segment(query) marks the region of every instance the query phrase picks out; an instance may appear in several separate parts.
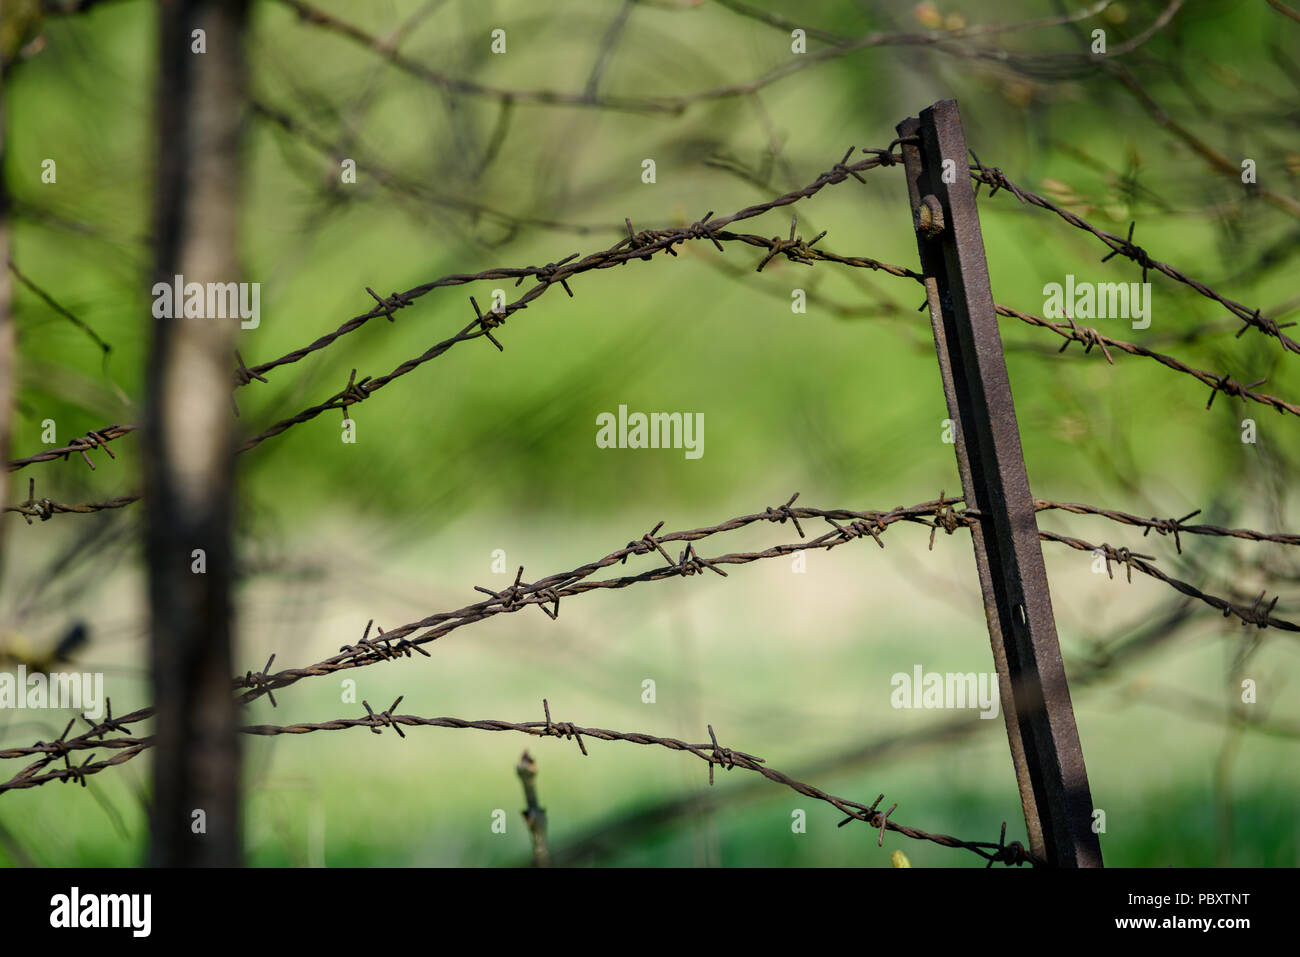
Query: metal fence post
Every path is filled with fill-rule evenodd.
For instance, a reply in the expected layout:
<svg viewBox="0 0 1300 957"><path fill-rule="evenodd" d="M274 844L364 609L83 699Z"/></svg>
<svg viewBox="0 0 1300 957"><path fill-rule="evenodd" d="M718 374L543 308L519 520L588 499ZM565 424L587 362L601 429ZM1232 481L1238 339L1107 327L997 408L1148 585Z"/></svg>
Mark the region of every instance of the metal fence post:
<svg viewBox="0 0 1300 957"><path fill-rule="evenodd" d="M1060 651L1029 485L990 286L976 203L966 158L967 150L956 100L942 100L898 126L933 331L949 413L956 430L955 448L967 508L978 513L971 531L1011 752L1018 780L1031 851L1054 867L1099 867L1102 863L1099 839L1092 829L1092 801Z"/></svg>

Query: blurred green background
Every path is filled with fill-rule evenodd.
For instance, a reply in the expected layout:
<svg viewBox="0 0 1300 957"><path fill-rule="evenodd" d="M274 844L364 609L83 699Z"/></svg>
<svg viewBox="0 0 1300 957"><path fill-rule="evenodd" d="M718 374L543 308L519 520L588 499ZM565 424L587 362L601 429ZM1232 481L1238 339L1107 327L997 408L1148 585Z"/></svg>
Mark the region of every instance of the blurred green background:
<svg viewBox="0 0 1300 957"><path fill-rule="evenodd" d="M262 283L261 327L238 334L250 366L306 344L392 293L452 273L544 263L610 246L623 232L729 213L813 181L851 146L885 147L899 121L942 97L958 97L968 142L984 161L1116 234L1128 230L1151 253L1279 321L1295 311L1296 220L1217 172L1160 125L1104 70L1078 57L1099 27L1113 47L1142 36L1166 4L1114 2L1092 18L998 33L967 30L1080 12L1080 3L865 3L567 2L327 3L320 6L428 68L499 90L583 90L598 67L601 95L670 98L749 82L797 63L785 18L841 36L924 34L945 43L886 42L832 55L810 35L808 63L748 93L694 101L678 113L550 105L440 88L275 1L254 6L244 217L244 279ZM387 628L476 601L473 586L505 587L520 564L528 581L604 556L655 526L690 529L786 502L866 510L920 502L960 490L920 287L881 273L775 260L756 275L761 250L697 242L667 256L576 276L571 301L556 287L497 331L506 350L465 342L353 408L358 442L343 444L337 414L324 414L240 457L240 668L305 666L358 639L370 618ZM319 721L363 712L340 698L343 677L377 710L403 694L402 713L538 721L544 696L558 721L705 741L710 722L724 743L844 798L899 804L894 820L971 840L1024 839L1002 720L890 708L894 672L993 670L967 539L898 525L884 537L809 556L804 575L785 560L567 599L556 623L527 610L456 631L418 657L300 683L250 707L248 723ZM570 743L475 731L409 729L405 740L358 730L246 741L248 861L259 865L499 865L529 860L516 758L532 751L558 859L605 865L885 865L900 845L915 866L984 866L975 855L837 824L838 812L738 769L709 790L702 761L659 749L590 740L587 759ZM1090 554L1043 546L1108 865L1298 865L1295 639L1246 629L1202 605L1156 650L1092 675L1106 648L1167 615L1174 593L1155 580L1095 575ZM138 420L146 343L154 8L126 0L44 23L42 38L6 84L15 264L112 347L109 352L26 288L16 290L21 372L13 455L40 451L42 419L55 419L60 445L94 427ZM1287 531L1297 422L1222 396L1138 356L1101 357L1010 319L1001 322L1034 494L1136 512ZM1297 197L1297 25L1262 3L1193 2L1122 60L1173 117L1233 159L1256 159L1260 185ZM149 701L137 507L34 524L6 515L9 559L0 595L7 631L47 644L77 619L92 625L78 668L104 671L117 714ZM148 756L74 786L0 794L0 862L132 866L143 857ZM236 394L247 434L341 390L351 370L377 377L462 328L502 281L443 289ZM1140 269L1050 214L981 191L980 210L995 300L1041 315L1046 282L1139 280ZM1154 274L1151 329L1100 319L1097 328L1293 400L1300 394L1293 356L1193 291ZM1181 556L1170 539L1049 511L1040 526L1155 555L1170 574L1247 604L1266 585L1281 618L1297 617L1294 563L1282 546L1184 536ZM797 205L800 232L826 250L915 267L916 248L901 170L877 169ZM9 494L91 502L135 490L140 443L129 435L91 473L78 458L13 474ZM704 413L704 452L598 449L595 416L618 409ZM0 745L56 736L70 714L0 713ZM795 540L792 528L769 524L703 542L704 556ZM1243 676L1258 681L1260 734L1226 722ZM784 237L787 209L738 228ZM943 722L963 724L951 739L907 744ZM973 47L1032 53L1028 59L962 55ZM357 183L340 184L340 159L357 161ZM807 314L791 313L792 289L809 292ZM1258 443L1240 441L1243 418L1257 420ZM40 182L43 159L57 160L57 184ZM506 29L507 53L488 52L495 28ZM807 834L791 833L793 810L808 811ZM657 182L641 183L642 159L656 160ZM507 811L506 834L491 832L493 810Z"/></svg>

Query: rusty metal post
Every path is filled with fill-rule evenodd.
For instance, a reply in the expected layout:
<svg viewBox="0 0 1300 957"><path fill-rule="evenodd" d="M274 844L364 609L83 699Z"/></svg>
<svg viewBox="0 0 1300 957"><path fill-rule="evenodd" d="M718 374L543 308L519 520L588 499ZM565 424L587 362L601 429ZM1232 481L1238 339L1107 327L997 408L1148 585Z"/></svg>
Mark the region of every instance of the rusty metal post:
<svg viewBox="0 0 1300 957"><path fill-rule="evenodd" d="M1031 851L1053 867L1101 867L1100 840L1092 829L1092 801L1060 651L1035 515L992 297L974 192L968 170L966 146L956 100L944 100L898 125L933 332L948 408L956 433L955 447L966 506L979 516L971 531L1011 752L1018 780Z"/></svg>

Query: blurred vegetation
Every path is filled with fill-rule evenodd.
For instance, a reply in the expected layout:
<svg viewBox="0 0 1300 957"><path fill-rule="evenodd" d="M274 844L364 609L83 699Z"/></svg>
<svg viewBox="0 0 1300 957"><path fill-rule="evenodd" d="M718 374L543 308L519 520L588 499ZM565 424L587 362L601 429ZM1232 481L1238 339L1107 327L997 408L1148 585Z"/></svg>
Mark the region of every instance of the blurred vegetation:
<svg viewBox="0 0 1300 957"><path fill-rule="evenodd" d="M885 147L899 121L944 96L959 99L967 139L982 160L1114 233L1127 232L1153 255L1283 322L1295 312L1296 221L1216 171L1156 123L1112 76L1078 58L1099 26L1114 46L1141 35L1166 4L1128 1L1073 23L968 37L967 25L1028 21L1082 9L1082 3L800 3L636 2L610 43L616 1L320 4L428 68L502 90L583 90L599 61L601 94L669 98L745 82L791 63L789 29L763 21L770 14L843 36L948 31L954 48L995 46L1036 55L1028 62L962 55L941 45L883 44L825 58L748 94L693 102L679 113L514 103L425 84L375 53L271 0L257 4L250 48L254 102L297 123L297 133L249 111L243 279L262 283L261 327L239 333L250 366L305 344L374 305L365 286L383 295L452 273L550 262L612 245L623 232L729 213L812 181L851 146ZM945 405L919 286L878 273L774 260L758 275L759 250L699 242L669 256L581 275L515 315L490 343L465 342L354 408L358 443L342 444L334 413L294 428L241 458L241 662L303 665L357 638L368 617L388 627L472 601L498 547L532 579L604 555L653 526L696 527L786 501L865 510L958 493L952 447L939 441ZM564 721L702 740L707 719L725 743L785 769L934 719L888 708L888 676L898 670L992 670L968 545L900 528L883 554L871 543L811 557L808 576L791 576L788 562L570 601L555 626L535 614L501 617L438 643L432 657L356 672L361 694L377 708L403 693L408 713L536 720L544 694ZM60 444L95 427L138 419L148 331L147 282L155 15L151 4L122 0L47 21L6 86L16 265L109 345L109 351L25 287L16 289L21 371L13 454L39 451L43 419L55 419ZM1210 713L1191 723L1147 694L1157 685L1230 706L1239 665L1258 680L1270 721L1297 720L1281 691L1295 674L1295 643L1270 632L1243 652L1244 629L1204 609L1191 629L1134 671L1075 696L1095 798L1111 822L1102 846L1111 865L1297 864L1295 736L1235 735ZM1010 319L1001 323L1030 477L1037 496L1135 511L1291 531L1286 495L1300 424L1208 390L1143 358L1092 353ZM514 761L526 740L423 728L402 741L356 731L249 743L249 859L256 864L506 864L528 859ZM1300 196L1296 60L1300 27L1261 3L1197 0L1123 59L1165 109L1234 160L1255 158L1261 185ZM1 595L13 628L56 637L72 615L92 615L95 639L83 660L108 671L116 713L145 703L143 606L129 510L26 526L8 515L11 559ZM835 829L836 812L772 785L737 803L648 830L587 860L626 865L891 864L868 829ZM1024 832L1000 720L963 741L840 770L811 782L848 798L900 800L899 821L976 840ZM351 370L377 377L463 327L501 282L443 289L236 394L248 434L342 389ZM0 796L0 823L38 864L132 864L141 859L143 760L75 788L43 788ZM707 785L695 758L603 743L583 760L572 745L538 741L539 784L557 849L600 821ZM1140 269L1050 214L981 191L981 220L996 301L1041 314L1046 282L1139 280ZM1300 394L1293 356L1193 291L1154 274L1151 329L1100 319L1097 327L1294 401ZM803 236L829 231L820 248L912 266L917 258L902 175L882 168L795 206ZM1097 579L1087 555L1047 550L1060 631L1071 675L1094 646L1150 619L1166 596L1156 582ZM1048 514L1042 526L1151 553L1210 592L1253 595L1287 568L1282 547L1183 539L1183 559L1167 539ZM704 456L596 448L596 415L618 409L704 413ZM33 468L38 494L69 502L109 498L135 489L139 443L126 437L90 473L78 459ZM285 690L276 711L259 702L254 721L321 720L358 711L329 679ZM912 866L983 866L974 855L907 843ZM49 732L0 716L0 741L25 744ZM786 211L764 215L751 231L785 236ZM790 540L785 526L744 533L751 544ZM808 835L790 834L790 809L809 810ZM660 703L641 705L640 681L656 678ZM487 829L493 808L511 817L505 838ZM791 314L791 289L809 291L808 314ZM1276 612L1298 617L1294 578ZM1240 442L1242 418L1258 421L1258 445ZM507 30L507 54L488 52L493 28ZM356 159L357 184L340 183L341 159ZM58 184L40 182L43 159L57 160ZM657 183L641 183L642 159L656 160ZM717 793L740 783L720 771ZM9 492L25 498L27 470Z"/></svg>

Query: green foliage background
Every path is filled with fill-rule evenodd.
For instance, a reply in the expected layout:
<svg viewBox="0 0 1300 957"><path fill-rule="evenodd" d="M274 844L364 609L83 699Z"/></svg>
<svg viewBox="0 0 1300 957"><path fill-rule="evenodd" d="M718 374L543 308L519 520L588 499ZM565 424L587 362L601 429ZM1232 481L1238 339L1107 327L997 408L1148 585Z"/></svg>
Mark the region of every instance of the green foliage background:
<svg viewBox="0 0 1300 957"><path fill-rule="evenodd" d="M241 663L306 664L359 637L367 618L389 627L474 601L472 586L509 583L489 570L495 548L531 579L604 555L657 523L690 528L785 502L878 509L959 491L927 318L913 282L776 260L756 276L759 251L697 243L678 255L585 274L509 319L502 354L483 341L462 344L357 406L358 444L339 442L339 418L326 414L241 457ZM1238 300L1268 309L1294 295L1296 222L1209 169L1098 68L1027 78L991 61L906 44L870 47L796 71L750 95L695 102L679 114L514 104L499 154L483 167L502 109L494 98L442 92L271 1L257 5L249 50L251 94L333 145L324 152L258 116L249 116L243 278L262 283L262 326L239 335L249 365L288 352L371 307L366 285L384 294L452 273L551 261L611 245L624 227L666 226L733 211L811 181L852 146L886 146L900 120L943 96L959 98L968 141L984 161L1118 234L1136 219L1135 242ZM414 714L537 720L543 695L563 721L705 740L709 721L724 742L787 770L947 718L889 708L893 672L992 670L968 544L900 526L885 539L810 557L806 577L780 562L567 601L557 624L527 612L452 633L423 658L353 672L359 698ZM110 353L25 289L17 290L21 386L14 454L39 450L42 419L56 420L60 442L110 422L136 421L146 349L154 10L125 1L45 24L44 45L5 86L11 124L7 176L16 199L15 263L112 346ZM248 854L252 864L511 864L527 859L514 761L525 744L534 752L557 849L604 821L708 786L695 758L600 742L584 760L572 745L441 729L378 737L357 731L248 742ZM1294 738L1231 733L1216 715L1237 693L1223 676L1245 632L1208 609L1170 647L1075 695L1108 864L1294 866L1300 858ZM1205 518L1293 531L1266 492L1291 476L1265 458L1297 452L1296 422L1221 396L1139 357L1057 352L1058 338L1007 319L1001 323L1030 476L1037 496L1175 517L1202 506ZM1295 114L1270 105L1294 97L1298 26L1262 5L1204 0L1126 59L1171 114L1231 156L1258 160L1260 184L1296 197ZM25 526L11 515L4 607L14 630L46 641L79 617L94 623L83 667L104 668L117 713L145 703L143 592L131 510ZM867 829L836 829L837 812L734 770L716 784L721 806L621 837L583 861L629 865L889 865ZM400 40L410 60L500 89L583 89L618 3L444 3ZM849 798L899 801L898 820L974 840L1024 832L1001 721L978 722L967 740L826 769L813 783ZM791 61L789 33L719 4L635 4L601 80L602 93L672 97L748 81ZM237 393L248 433L340 390L351 371L378 376L463 327L497 282L440 290ZM88 790L47 787L0 796L0 822L35 863L129 865L142 859L147 764L140 760L96 777ZM979 204L996 301L1040 313L1047 281L1137 281L1139 270L1056 218L1000 194ZM1154 324L1145 333L1102 319L1098 327L1294 400L1300 386L1290 355L1187 288L1153 275ZM901 173L882 168L795 206L804 237L828 229L823 248L913 266L917 255ZM1088 555L1046 547L1066 666L1149 619L1165 596L1159 583L1093 575ZM705 456L595 448L595 416L617 409L704 412ZM138 442L128 436L90 472L77 460L19 471L9 492L83 502L125 493L138 481ZM925 30L928 5L807 2L782 15L844 35ZM333 679L304 682L251 709L250 723L307 721L357 713ZM1294 723L1295 642L1271 634L1249 663L1269 719ZM1183 541L1206 591L1254 591L1243 562L1282 547ZM1178 560L1170 541L1048 512L1042 526ZM337 16L383 38L419 3L325 4ZM1082 49L1072 28L1056 26L968 40L1041 53ZM1052 3L942 5L971 23L1011 22L1059 13ZM1160 5L1124 2L1094 20L1118 43L1149 25ZM64 722L0 717L2 741L26 744ZM974 855L907 843L914 866L983 865ZM718 552L791 540L789 526L767 526L719 543ZM94 530L103 538L57 581L50 563ZM509 222L510 217L584 224L589 234ZM785 236L790 221L768 213L752 231ZM1170 689L1214 706L1169 710ZM448 205L467 200L506 215L468 216ZM357 160L358 184L339 184L340 158ZM810 291L808 315L790 313L792 288ZM1259 445L1240 443L1242 417L1258 421ZM507 29L508 54L488 53L493 28ZM40 183L42 159L58 161L58 184ZM790 813L808 810L808 834L791 834ZM495 808L509 812L507 835L488 830ZM639 182L645 157L657 160L657 183ZM656 679L658 703L640 703L645 677ZM1294 590L1276 611L1296 617Z"/></svg>

